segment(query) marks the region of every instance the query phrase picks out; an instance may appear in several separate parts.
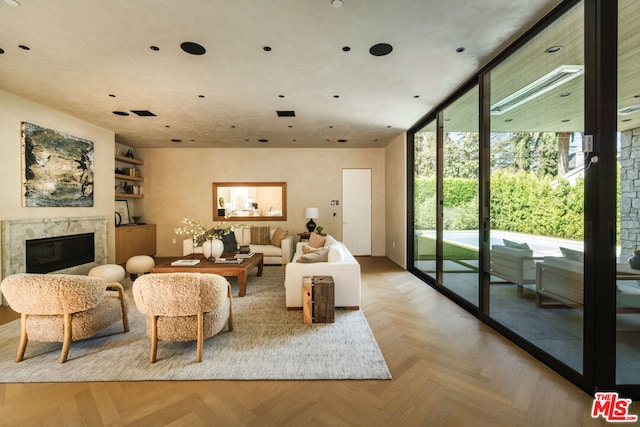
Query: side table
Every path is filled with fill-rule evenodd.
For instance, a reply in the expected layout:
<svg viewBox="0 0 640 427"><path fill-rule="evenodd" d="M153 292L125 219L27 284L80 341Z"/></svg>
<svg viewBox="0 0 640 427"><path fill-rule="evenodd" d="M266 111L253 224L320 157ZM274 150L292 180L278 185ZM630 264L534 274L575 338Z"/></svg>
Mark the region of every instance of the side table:
<svg viewBox="0 0 640 427"><path fill-rule="evenodd" d="M335 323L335 306L334 299L335 286L332 276L303 276L303 294L303 323Z"/></svg>

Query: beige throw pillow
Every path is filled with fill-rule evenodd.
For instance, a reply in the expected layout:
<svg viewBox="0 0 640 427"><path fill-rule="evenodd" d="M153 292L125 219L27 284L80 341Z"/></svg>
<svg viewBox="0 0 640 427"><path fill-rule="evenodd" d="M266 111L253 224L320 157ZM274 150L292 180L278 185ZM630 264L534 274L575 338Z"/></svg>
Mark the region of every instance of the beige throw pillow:
<svg viewBox="0 0 640 427"><path fill-rule="evenodd" d="M287 231L282 229L279 226L275 231L270 241L271 245L278 247L281 247L281 243L283 239L287 236Z"/></svg>
<svg viewBox="0 0 640 427"><path fill-rule="evenodd" d="M324 246L326 240L326 236L322 236L316 233L312 232L309 237L309 246L316 248L319 248Z"/></svg>
<svg viewBox="0 0 640 427"><path fill-rule="evenodd" d="M303 244L302 249L303 254L313 253L318 251L324 249L324 247L318 248L314 248L310 246L306 245L304 245Z"/></svg>
<svg viewBox="0 0 640 427"><path fill-rule="evenodd" d="M327 262L328 258L329 248L327 247L323 247L311 253L304 254L297 259L297 262L302 263L308 263Z"/></svg>
<svg viewBox="0 0 640 427"><path fill-rule="evenodd" d="M251 244L262 245L270 245L270 226L260 227L255 227L255 226L251 228Z"/></svg>

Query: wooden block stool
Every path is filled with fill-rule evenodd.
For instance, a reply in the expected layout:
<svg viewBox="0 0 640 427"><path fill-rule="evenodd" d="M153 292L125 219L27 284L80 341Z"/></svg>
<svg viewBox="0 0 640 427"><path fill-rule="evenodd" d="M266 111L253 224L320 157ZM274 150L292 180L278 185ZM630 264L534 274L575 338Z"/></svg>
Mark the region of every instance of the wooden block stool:
<svg viewBox="0 0 640 427"><path fill-rule="evenodd" d="M134 257L129 258L126 264L126 269L129 274L132 281L136 281L135 280L140 273L141 274L150 273L152 268L155 266L155 262L152 257L145 255L132 256Z"/></svg>
<svg viewBox="0 0 640 427"><path fill-rule="evenodd" d="M332 276L303 276L303 319L304 323L335 323L335 309L334 298L335 286Z"/></svg>
<svg viewBox="0 0 640 427"><path fill-rule="evenodd" d="M119 283L123 281L125 277L125 271L123 267L119 265L115 264L107 264L94 267L89 271L88 276L95 277L99 277L104 279L108 283L114 282Z"/></svg>

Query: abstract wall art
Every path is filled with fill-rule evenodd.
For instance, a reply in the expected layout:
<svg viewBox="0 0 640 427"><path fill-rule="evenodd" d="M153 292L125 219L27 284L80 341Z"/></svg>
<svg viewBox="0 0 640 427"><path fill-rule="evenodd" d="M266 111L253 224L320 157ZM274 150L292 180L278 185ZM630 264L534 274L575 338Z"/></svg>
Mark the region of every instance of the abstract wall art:
<svg viewBox="0 0 640 427"><path fill-rule="evenodd" d="M93 207L94 184L93 169L93 142L39 126L28 122L22 122L22 151L23 155L22 172L23 188L22 201L23 207Z"/></svg>

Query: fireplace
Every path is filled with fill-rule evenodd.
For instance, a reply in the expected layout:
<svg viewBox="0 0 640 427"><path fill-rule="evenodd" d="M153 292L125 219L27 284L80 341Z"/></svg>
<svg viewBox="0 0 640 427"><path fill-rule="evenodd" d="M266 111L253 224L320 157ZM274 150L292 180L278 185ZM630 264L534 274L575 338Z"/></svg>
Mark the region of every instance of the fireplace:
<svg viewBox="0 0 640 427"><path fill-rule="evenodd" d="M94 243L94 233L84 233L82 234L70 235L36 239L26 240L26 257L25 264L27 273L46 273L80 265L93 262L95 258Z"/></svg>

